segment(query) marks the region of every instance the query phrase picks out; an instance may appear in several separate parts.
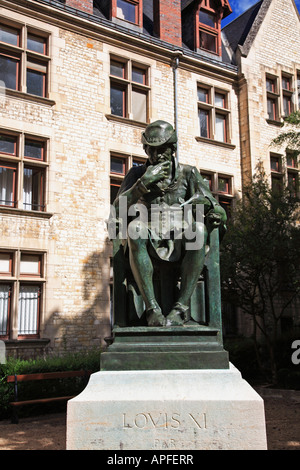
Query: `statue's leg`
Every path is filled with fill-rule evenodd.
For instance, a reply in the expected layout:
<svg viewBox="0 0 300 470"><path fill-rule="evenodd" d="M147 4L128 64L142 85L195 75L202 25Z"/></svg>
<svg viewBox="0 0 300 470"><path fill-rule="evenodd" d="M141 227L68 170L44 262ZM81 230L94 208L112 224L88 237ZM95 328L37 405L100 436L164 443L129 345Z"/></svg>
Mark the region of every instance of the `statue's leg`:
<svg viewBox="0 0 300 470"><path fill-rule="evenodd" d="M159 305L155 297L153 282L153 265L148 252L148 228L143 222L134 220L129 224L128 229L129 260L131 269L135 280L140 291L146 306L146 315L148 326L161 326L165 324L165 318L162 313Z"/></svg>
<svg viewBox="0 0 300 470"><path fill-rule="evenodd" d="M185 312L188 308L189 301L193 293L203 269L205 260L205 248L207 240L207 230L204 224L198 224L194 223L193 228L193 233L195 233L195 239L189 240L183 237L183 241L185 252L180 269L181 282L179 296L177 301L170 312L167 317L167 325L180 325L184 323L183 317Z"/></svg>

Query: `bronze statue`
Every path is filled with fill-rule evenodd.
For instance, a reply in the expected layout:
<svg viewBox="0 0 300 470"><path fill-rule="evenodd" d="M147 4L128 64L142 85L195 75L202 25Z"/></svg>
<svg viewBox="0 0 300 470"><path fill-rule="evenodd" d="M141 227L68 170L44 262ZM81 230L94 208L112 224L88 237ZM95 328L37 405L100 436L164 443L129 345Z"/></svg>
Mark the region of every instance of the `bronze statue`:
<svg viewBox="0 0 300 470"><path fill-rule="evenodd" d="M137 205L137 210L145 209L147 217L135 217L128 224L126 234L122 241L124 250L129 256L129 264L135 281L144 301L146 309L146 318L148 326L179 326L185 323L185 313L188 309L188 304L204 266L206 253L209 249L209 240L211 231L218 226L221 232L226 229L226 214L224 210L212 195L199 172L194 166L186 165L177 163L175 156L177 145L177 134L169 122L159 120L148 125L142 136L142 142L148 158L147 164L131 168L126 175L114 204L115 210L115 222L122 223L120 219L120 202L125 200L127 210ZM179 264L180 289L177 297L170 311L164 315L155 294L153 283L153 264L156 261ZM167 214L172 214L168 226L167 238L161 229L161 222L153 224L155 211L160 211L161 207L167 207ZM175 216L187 206L192 207L192 217L188 223L191 236L187 237L185 230L178 230L178 224L182 217ZM198 205L202 208L204 217L202 221L197 219L194 212ZM200 244L190 244L197 239L202 240ZM188 225L185 220L182 226Z"/></svg>

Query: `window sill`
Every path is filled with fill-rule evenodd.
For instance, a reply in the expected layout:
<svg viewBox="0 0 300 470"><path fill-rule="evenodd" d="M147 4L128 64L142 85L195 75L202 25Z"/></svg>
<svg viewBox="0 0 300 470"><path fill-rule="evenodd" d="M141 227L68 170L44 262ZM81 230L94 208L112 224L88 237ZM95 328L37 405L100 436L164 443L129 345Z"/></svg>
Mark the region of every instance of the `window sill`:
<svg viewBox="0 0 300 470"><path fill-rule="evenodd" d="M133 119L125 118L123 117L110 114L106 114L105 117L108 119L106 120L118 122L123 124L137 127L146 128L148 124L148 123L143 122L134 120Z"/></svg>
<svg viewBox="0 0 300 470"><path fill-rule="evenodd" d="M219 141L212 139L197 136L195 138L197 142L201 142L219 146L230 149L232 150L236 148L236 145L230 143Z"/></svg>
<svg viewBox="0 0 300 470"><path fill-rule="evenodd" d="M29 217L43 218L50 219L53 215L53 213L38 211L21 209L1 206L0 209L0 213L4 214L8 214L12 215L12 214L24 216Z"/></svg>
<svg viewBox="0 0 300 470"><path fill-rule="evenodd" d="M278 120L276 120L266 119L266 122L271 125L274 125L278 127L282 127L283 126L283 122Z"/></svg>
<svg viewBox="0 0 300 470"><path fill-rule="evenodd" d="M48 345L50 341L50 339L46 338L29 338L27 339L3 339L4 342L6 346L6 349L9 350L15 348L15 347L20 348L39 348L44 347Z"/></svg>
<svg viewBox="0 0 300 470"><path fill-rule="evenodd" d="M55 101L48 98L37 96L39 95L34 95L16 90L8 89L10 88L1 87L0 90L0 94L6 96L8 96L38 103L43 104L50 106L54 106L56 103Z"/></svg>

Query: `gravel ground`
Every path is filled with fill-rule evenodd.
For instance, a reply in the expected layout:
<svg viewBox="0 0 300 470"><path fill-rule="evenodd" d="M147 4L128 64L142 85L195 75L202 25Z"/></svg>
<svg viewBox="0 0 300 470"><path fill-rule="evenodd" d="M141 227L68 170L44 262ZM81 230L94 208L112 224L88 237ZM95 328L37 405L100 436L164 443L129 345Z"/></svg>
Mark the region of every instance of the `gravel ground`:
<svg viewBox="0 0 300 470"><path fill-rule="evenodd" d="M66 442L66 413L61 413L57 414L45 415L32 418L21 418L19 424L11 424L9 420L0 421L0 450L65 450ZM268 446L268 450L300 450L300 401L282 396L276 397L264 397Z"/></svg>

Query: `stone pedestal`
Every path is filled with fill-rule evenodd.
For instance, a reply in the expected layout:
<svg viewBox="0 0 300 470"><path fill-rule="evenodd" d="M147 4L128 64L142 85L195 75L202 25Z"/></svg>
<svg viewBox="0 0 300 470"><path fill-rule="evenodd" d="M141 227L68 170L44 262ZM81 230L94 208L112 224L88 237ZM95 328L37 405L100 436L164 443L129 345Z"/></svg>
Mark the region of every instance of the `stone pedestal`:
<svg viewBox="0 0 300 470"><path fill-rule="evenodd" d="M214 450L220 449L241 450L267 449L263 400L241 376L240 372L230 364L230 369L188 370L174 370L104 371L93 374L85 390L79 395L68 402L67 421L67 450Z"/></svg>

